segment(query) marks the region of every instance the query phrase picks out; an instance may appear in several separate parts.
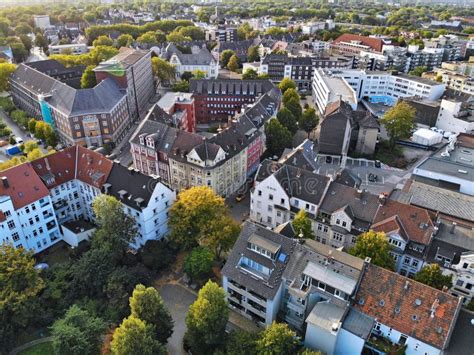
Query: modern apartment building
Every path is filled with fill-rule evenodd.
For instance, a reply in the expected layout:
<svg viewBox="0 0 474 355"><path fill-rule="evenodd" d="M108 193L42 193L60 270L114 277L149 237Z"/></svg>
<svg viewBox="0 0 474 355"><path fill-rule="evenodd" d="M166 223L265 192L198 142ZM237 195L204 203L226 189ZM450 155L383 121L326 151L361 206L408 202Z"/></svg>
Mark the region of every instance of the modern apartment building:
<svg viewBox="0 0 474 355"><path fill-rule="evenodd" d="M433 80L439 80L449 88L464 93L471 95L474 95L474 78L470 75L464 75L448 69L437 68L432 72L423 73L423 77Z"/></svg>
<svg viewBox="0 0 474 355"><path fill-rule="evenodd" d="M117 55L102 63L94 69L98 83L108 78L114 80L121 89L126 91L130 115L133 120L138 120L146 113L150 105L149 101L155 94L154 78L151 65L151 51L137 50L130 48L122 47Z"/></svg>
<svg viewBox="0 0 474 355"><path fill-rule="evenodd" d="M391 342L405 348L406 354L416 354L420 351L426 354L441 354L448 346L459 314L461 299L371 264L370 258L363 260L313 240L299 240L288 237L251 222L246 222L237 241L234 246L222 271L224 288L231 308L262 326L268 326L274 321L285 322L304 333L304 343L306 347L332 354L359 354L368 349L380 351L374 339L389 338Z"/></svg>
<svg viewBox="0 0 474 355"><path fill-rule="evenodd" d="M48 46L50 55L59 54L66 54L79 55L87 53L89 50L87 44L83 43L74 43L70 44L66 44L50 45Z"/></svg>
<svg viewBox="0 0 474 355"><path fill-rule="evenodd" d="M117 198L123 205L125 212L136 221L137 231L136 239L132 247L138 248L150 240L159 240L167 234L167 212L176 197L175 193L155 177L148 177L132 169L128 169L107 159L95 152L79 146L72 146L64 150L18 166L2 172L2 200L0 210L5 222L4 232L1 236L2 242L10 242L17 247L22 246L37 253L63 239L75 247L81 239L86 225L94 224L95 218L92 208L93 199L102 194L108 194ZM71 227L71 225L83 225L77 229ZM64 228L68 237L64 238Z"/></svg>

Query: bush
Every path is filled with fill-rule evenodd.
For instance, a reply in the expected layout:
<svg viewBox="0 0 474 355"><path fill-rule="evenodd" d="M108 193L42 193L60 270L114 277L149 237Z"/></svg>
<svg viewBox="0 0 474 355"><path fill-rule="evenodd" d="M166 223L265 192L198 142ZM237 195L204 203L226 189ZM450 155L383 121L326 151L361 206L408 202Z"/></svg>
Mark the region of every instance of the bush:
<svg viewBox="0 0 474 355"><path fill-rule="evenodd" d="M0 106L5 112L9 114L15 109L15 105L13 103L9 98L5 97L1 97L0 100Z"/></svg>

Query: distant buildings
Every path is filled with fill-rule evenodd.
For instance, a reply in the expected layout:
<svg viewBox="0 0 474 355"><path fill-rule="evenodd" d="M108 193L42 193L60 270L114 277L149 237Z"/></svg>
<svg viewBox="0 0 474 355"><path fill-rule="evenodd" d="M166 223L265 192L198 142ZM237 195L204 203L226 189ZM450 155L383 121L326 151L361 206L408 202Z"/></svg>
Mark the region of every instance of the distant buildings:
<svg viewBox="0 0 474 355"><path fill-rule="evenodd" d="M49 15L34 15L33 17L34 23L34 27L39 29L44 30L50 27L51 27L50 19Z"/></svg>
<svg viewBox="0 0 474 355"><path fill-rule="evenodd" d="M79 55L84 54L88 52L88 49L87 44L79 43L75 44L71 44L55 45L49 45L49 53L50 55L57 54L68 54Z"/></svg>
<svg viewBox="0 0 474 355"><path fill-rule="evenodd" d="M91 229L95 220L92 205L94 198L102 194L108 194L114 196L123 204L125 212L136 220L138 232L133 247L139 247L149 240L159 240L167 234L167 212L175 198L175 193L163 184L155 177L149 177L115 163L92 151L79 146L73 146L64 150L1 172L0 223L2 227L0 234L0 241L13 244L16 248L23 247L38 253L63 239L63 231L66 236L65 241L74 246L90 235L86 232Z"/></svg>
<svg viewBox="0 0 474 355"><path fill-rule="evenodd" d="M374 52L381 53L384 43L385 43L383 39L379 38L362 36L353 34L343 34L333 41L331 45L331 50L335 53L345 55L358 55L362 51Z"/></svg>
<svg viewBox="0 0 474 355"><path fill-rule="evenodd" d="M218 27L218 28L207 30L205 34L206 41L231 42L234 42L238 40L237 28L221 26Z"/></svg>

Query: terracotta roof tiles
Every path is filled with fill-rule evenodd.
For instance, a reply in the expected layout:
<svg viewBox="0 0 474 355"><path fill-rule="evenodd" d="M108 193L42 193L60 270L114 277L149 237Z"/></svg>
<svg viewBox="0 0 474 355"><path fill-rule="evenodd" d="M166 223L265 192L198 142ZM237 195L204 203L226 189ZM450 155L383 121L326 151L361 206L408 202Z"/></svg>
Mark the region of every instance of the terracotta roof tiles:
<svg viewBox="0 0 474 355"><path fill-rule="evenodd" d="M356 35L354 34L343 34L336 39L335 39L333 43L348 42L354 41L358 41L362 44L371 47L374 51L379 52L381 52L384 44L382 39Z"/></svg>
<svg viewBox="0 0 474 355"><path fill-rule="evenodd" d="M354 308L376 319L376 321L409 336L434 346L439 349L446 349L458 315L461 304L461 300L449 294L433 288L377 266L369 264L361 281Z"/></svg>

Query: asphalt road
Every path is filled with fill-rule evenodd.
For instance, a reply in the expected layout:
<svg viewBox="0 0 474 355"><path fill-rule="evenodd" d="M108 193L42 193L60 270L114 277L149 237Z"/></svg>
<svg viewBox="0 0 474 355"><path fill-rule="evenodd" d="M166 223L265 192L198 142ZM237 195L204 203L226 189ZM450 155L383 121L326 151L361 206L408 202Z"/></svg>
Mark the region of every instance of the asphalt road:
<svg viewBox="0 0 474 355"><path fill-rule="evenodd" d="M21 137L22 138L24 142L31 140L33 139L29 137L28 137L26 132L18 126L16 122L14 122L1 108L0 111L0 119L11 129L13 134L17 137ZM0 148L0 159L5 161L10 159L11 158L4 153L4 148Z"/></svg>
<svg viewBox="0 0 474 355"><path fill-rule="evenodd" d="M47 56L41 51L39 47L33 47L30 52L30 54L26 61L27 62L34 62L44 60L48 59L47 58Z"/></svg>

